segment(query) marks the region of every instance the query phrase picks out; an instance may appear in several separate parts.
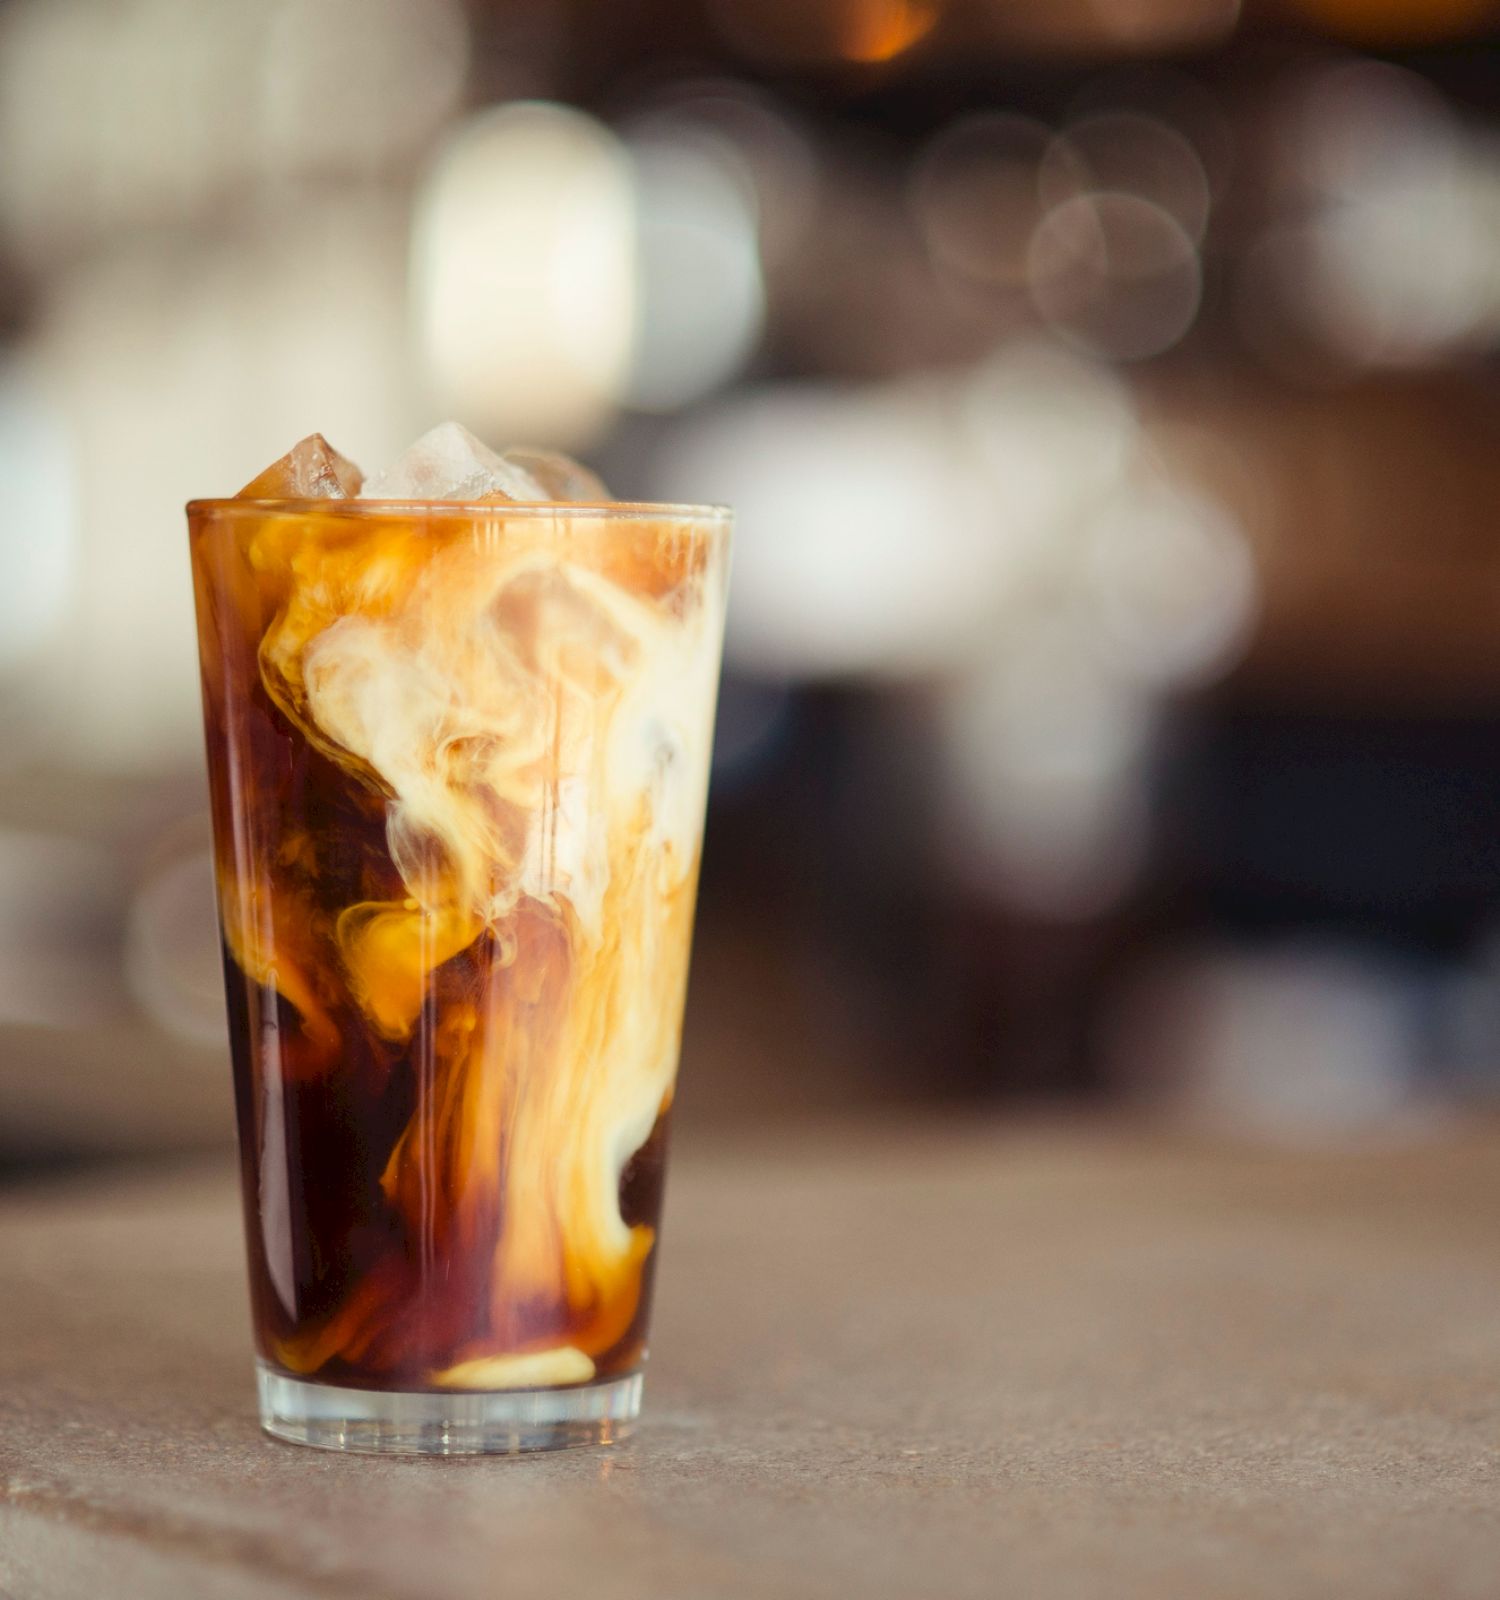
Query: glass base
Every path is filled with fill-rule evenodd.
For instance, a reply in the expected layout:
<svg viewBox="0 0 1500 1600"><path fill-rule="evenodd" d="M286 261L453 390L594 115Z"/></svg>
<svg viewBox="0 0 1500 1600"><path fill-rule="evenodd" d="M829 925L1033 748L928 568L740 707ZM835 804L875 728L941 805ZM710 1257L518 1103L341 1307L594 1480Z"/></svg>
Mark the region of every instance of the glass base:
<svg viewBox="0 0 1500 1600"><path fill-rule="evenodd" d="M629 1435L640 1409L643 1381L641 1374L571 1388L484 1392L393 1392L349 1388L297 1379L257 1362L261 1425L268 1434L284 1441L351 1453L433 1455L506 1454L613 1443Z"/></svg>

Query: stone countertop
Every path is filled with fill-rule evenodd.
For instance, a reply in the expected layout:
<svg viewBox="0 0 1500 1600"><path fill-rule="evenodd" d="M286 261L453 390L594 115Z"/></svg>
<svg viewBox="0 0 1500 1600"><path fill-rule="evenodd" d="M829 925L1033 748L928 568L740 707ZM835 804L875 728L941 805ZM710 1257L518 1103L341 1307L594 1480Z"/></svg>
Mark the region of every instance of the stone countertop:
<svg viewBox="0 0 1500 1600"><path fill-rule="evenodd" d="M348 1596L429 1600L511 1597L1063 1597L1067 1599L1493 1597L1500 1582L1500 1127L1456 1127L1417 1146L1342 1155L1261 1154L1135 1130L971 1125L958 1129L847 1128L682 1150L671 1185L647 1410L636 1439L618 1447L519 1459L417 1461L345 1457L269 1442L255 1427L236 1195L222 1170L28 1188L0 1198L0 1594L10 1600Z"/></svg>

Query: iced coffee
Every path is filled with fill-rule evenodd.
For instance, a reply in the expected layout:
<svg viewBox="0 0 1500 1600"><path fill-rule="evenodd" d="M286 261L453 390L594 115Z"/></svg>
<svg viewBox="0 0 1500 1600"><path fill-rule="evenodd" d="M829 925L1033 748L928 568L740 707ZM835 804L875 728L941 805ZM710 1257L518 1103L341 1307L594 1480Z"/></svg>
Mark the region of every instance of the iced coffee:
<svg viewBox="0 0 1500 1600"><path fill-rule="evenodd" d="M491 1450L609 1439L633 1418L639 1399L700 852L726 584L729 518L722 510L615 504L580 466L539 451L492 452L449 424L371 482L315 435L233 497L189 507L225 967L263 1420L284 1437L354 1449Z"/></svg>

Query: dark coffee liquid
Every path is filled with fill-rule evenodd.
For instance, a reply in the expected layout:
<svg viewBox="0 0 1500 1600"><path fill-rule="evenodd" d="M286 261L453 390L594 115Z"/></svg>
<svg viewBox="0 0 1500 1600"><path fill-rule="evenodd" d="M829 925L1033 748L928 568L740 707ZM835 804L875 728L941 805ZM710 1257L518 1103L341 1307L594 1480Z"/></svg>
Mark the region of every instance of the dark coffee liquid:
<svg viewBox="0 0 1500 1600"><path fill-rule="evenodd" d="M326 1326L349 1304L368 1305L370 1315L350 1342L360 1353L334 1353L316 1370L319 1379L355 1387L421 1389L434 1369L443 1370L492 1340L487 1290L496 1237L476 1239L466 1251L437 1253L419 1225L400 1214L381 1190L380 1177L415 1109L417 1074L408 1055L388 1066L379 1047L351 1032L348 1071L309 1082L288 1079L268 1095L263 1063L294 1037L298 1021L279 997L247 979L226 953L225 961L253 1313L258 1351L275 1364L278 1351ZM620 1207L626 1224L659 1227L670 1115L665 1112L621 1176ZM594 1359L600 1379L635 1369L643 1358L656 1254L653 1248L644 1266L635 1314L620 1341ZM569 1343L569 1319L564 1309L542 1308L536 1328Z"/></svg>

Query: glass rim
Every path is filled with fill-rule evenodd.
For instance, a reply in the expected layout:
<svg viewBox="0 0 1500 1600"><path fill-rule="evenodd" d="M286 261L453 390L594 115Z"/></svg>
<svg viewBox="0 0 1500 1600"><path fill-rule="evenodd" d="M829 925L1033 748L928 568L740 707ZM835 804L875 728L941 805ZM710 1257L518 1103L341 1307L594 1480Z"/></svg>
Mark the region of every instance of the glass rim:
<svg viewBox="0 0 1500 1600"><path fill-rule="evenodd" d="M464 517L580 517L603 521L669 520L713 524L732 522L733 512L727 505L636 501L499 501L375 499L352 497L296 498L208 497L191 499L184 508L189 517L223 513L277 515L341 514L356 518Z"/></svg>

